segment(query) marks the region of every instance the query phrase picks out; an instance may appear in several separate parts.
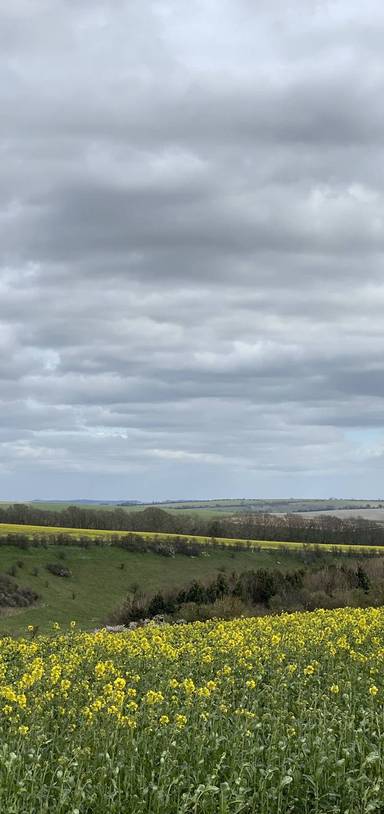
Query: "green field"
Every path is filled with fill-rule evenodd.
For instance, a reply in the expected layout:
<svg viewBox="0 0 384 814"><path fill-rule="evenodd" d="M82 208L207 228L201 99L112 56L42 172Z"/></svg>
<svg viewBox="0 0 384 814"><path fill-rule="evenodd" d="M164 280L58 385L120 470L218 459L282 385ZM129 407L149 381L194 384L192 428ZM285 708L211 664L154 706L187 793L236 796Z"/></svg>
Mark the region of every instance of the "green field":
<svg viewBox="0 0 384 814"><path fill-rule="evenodd" d="M24 502L38 509L52 511L61 511L70 506L77 506L84 509L101 510L112 510L119 507L128 512L136 512L155 506L177 516L181 513L192 514L207 518L223 515L229 515L254 512L281 513L304 512L331 512L343 510L374 509L384 508L384 500L328 498L324 499L290 498L286 499L250 498L229 498L225 499L164 501L156 503L141 503L124 506L124 502L88 501L35 500ZM0 506L5 507L10 505L13 501L0 501Z"/></svg>
<svg viewBox="0 0 384 814"><path fill-rule="evenodd" d="M20 586L32 588L43 598L37 606L0 612L0 634L21 634L29 624L39 625L41 630L49 630L52 620L67 626L71 620L76 620L83 629L91 629L104 623L109 613L116 608L129 592L132 584L137 583L144 592L150 593L158 589L169 588L188 582L195 578L214 576L221 569L241 571L259 567L276 567L277 561L276 553L268 551L252 552L232 552L228 550L219 550L198 558L187 558L181 555L166 559L159 554L130 552L111 546L91 546L86 549L75 546L57 546L53 544L46 548L32 547L24 551L13 546L5 545L0 546L0 572L4 573L16 566L15 580ZM47 571L46 565L53 562L57 562L66 566L73 573L70 578L57 577ZM299 564L299 559L294 556L286 559L291 568Z"/></svg>
<svg viewBox="0 0 384 814"><path fill-rule="evenodd" d="M0 633L20 635L29 624L38 625L41 630L48 630L54 620L66 626L73 618L85 629L91 629L105 623L109 615L129 593L133 584L137 584L145 594L187 583L194 579L214 576L220 569L239 572L255 568L296 567L301 565L300 553L303 549L303 544L266 541L229 540L222 537L216 541L224 544L223 548L209 547L211 538L184 535L189 539L209 546L202 557L188 558L181 554L166 559L159 554L146 552L130 552L112 545L113 538L123 534L115 531L0 524L0 539L7 534L21 532L30 536L32 545L25 550L3 543L0 547L0 573L14 572L14 578L20 586L32 589L42 597L35 607L4 610L0 613ZM48 540L61 532L73 537L74 545L58 545L53 542L46 546L33 546L33 538L45 536ZM58 577L48 572L47 565L53 562L61 563L71 571L70 578ZM172 539L180 535L143 532L135 532L135 536L152 539ZM87 549L76 545L76 541L86 536L91 543ZM354 546L343 546L358 557L361 549ZM243 544L244 550L233 550L231 544ZM326 552L336 548L330 544L320 547ZM308 550L316 547L307 543ZM376 549L384 555L384 548Z"/></svg>

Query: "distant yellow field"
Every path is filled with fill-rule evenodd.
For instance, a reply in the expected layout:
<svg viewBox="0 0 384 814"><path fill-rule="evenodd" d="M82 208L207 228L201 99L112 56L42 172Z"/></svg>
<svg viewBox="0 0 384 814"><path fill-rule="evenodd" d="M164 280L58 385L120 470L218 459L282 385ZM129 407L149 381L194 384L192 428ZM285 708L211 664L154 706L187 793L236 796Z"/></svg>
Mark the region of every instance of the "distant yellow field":
<svg viewBox="0 0 384 814"><path fill-rule="evenodd" d="M108 542L108 538L128 535L132 533L144 539L169 539L184 538L199 543L208 544L212 541L211 537L155 532L146 532L142 531L126 532L111 530L100 530L42 526L15 524L0 524L0 537L10 533L22 532L32 537L38 534L50 535L63 533L72 536L76 539L83 537L88 537L92 539L104 538ZM317 544L311 543L240 539L214 537L215 541L224 545L234 545L239 544L249 547L256 546L263 549L278 549L284 547L288 547L292 549L301 549L305 547L310 549L317 548ZM375 551L380 554L384 554L384 547L369 545L365 546L347 545L338 545L330 544L321 544L321 548L330 551L335 549L349 551L355 549L357 553L368 550Z"/></svg>

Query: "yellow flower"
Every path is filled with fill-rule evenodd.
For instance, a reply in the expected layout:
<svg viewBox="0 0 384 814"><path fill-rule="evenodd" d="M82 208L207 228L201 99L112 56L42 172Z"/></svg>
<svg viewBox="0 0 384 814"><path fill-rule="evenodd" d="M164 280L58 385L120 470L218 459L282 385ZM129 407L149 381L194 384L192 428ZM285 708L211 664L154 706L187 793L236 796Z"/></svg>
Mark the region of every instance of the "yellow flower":
<svg viewBox="0 0 384 814"><path fill-rule="evenodd" d="M373 685L369 687L369 694L373 697L377 696L378 690L377 686Z"/></svg>
<svg viewBox="0 0 384 814"><path fill-rule="evenodd" d="M168 716L166 715L162 715L159 720L159 723L162 725L166 725L170 723L170 720Z"/></svg>
<svg viewBox="0 0 384 814"><path fill-rule="evenodd" d="M189 678L186 678L183 682L183 687L184 689L186 694L189 695L193 694L195 690L195 685L193 680Z"/></svg>
<svg viewBox="0 0 384 814"><path fill-rule="evenodd" d="M124 690L124 689L126 685L126 681L123 677L119 677L115 679L114 683L114 687L118 690Z"/></svg>
<svg viewBox="0 0 384 814"><path fill-rule="evenodd" d="M197 689L196 693L198 697L204 698L209 698L211 693L208 687L201 687Z"/></svg>
<svg viewBox="0 0 384 814"><path fill-rule="evenodd" d="M212 655L210 654L204 654L202 658L202 662L205 664L209 664L212 663Z"/></svg>
<svg viewBox="0 0 384 814"><path fill-rule="evenodd" d="M175 717L175 723L177 727L177 728L181 729L185 727L187 723L187 719L185 715L181 714L177 714Z"/></svg>
<svg viewBox="0 0 384 814"><path fill-rule="evenodd" d="M26 725L20 725L18 728L19 735L26 736L29 731L29 727Z"/></svg>
<svg viewBox="0 0 384 814"><path fill-rule="evenodd" d="M137 723L134 719L129 716L121 716L120 721L121 724L126 727L130 729L136 729L137 727Z"/></svg>
<svg viewBox="0 0 384 814"><path fill-rule="evenodd" d="M338 694L340 690L339 691L339 686L336 684L332 684L330 688L330 692L334 694Z"/></svg>
<svg viewBox="0 0 384 814"><path fill-rule="evenodd" d="M52 684L56 684L58 681L61 675L61 668L58 664L52 667L52 668L50 676L51 682Z"/></svg>
<svg viewBox="0 0 384 814"><path fill-rule="evenodd" d="M150 690L146 693L145 698L145 702L149 705L154 705L160 703L164 700L164 698L163 693L152 690Z"/></svg>

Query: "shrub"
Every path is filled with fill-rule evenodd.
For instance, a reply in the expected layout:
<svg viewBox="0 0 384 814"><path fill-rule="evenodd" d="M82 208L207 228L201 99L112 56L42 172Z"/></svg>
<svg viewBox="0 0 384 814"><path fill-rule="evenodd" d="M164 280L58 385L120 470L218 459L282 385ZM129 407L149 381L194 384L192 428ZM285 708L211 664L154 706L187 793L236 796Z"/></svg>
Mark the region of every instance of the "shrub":
<svg viewBox="0 0 384 814"><path fill-rule="evenodd" d="M40 597L36 592L28 588L22 588L6 575L0 575L0 607L26 607L35 603Z"/></svg>
<svg viewBox="0 0 384 814"><path fill-rule="evenodd" d="M45 568L51 573L56 576L67 578L71 577L72 575L71 571L65 566L57 563L48 563Z"/></svg>

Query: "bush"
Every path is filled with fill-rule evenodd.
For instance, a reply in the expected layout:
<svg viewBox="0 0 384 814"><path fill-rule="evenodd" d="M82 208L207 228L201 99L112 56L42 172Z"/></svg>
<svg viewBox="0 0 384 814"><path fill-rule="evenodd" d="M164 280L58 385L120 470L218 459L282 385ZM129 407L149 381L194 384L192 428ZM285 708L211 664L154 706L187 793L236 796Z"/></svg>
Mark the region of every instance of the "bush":
<svg viewBox="0 0 384 814"><path fill-rule="evenodd" d="M28 588L21 588L11 579L5 575L0 575L0 607L26 607L35 603L40 597L36 592Z"/></svg>
<svg viewBox="0 0 384 814"><path fill-rule="evenodd" d="M61 577L68 578L72 576L71 571L65 566L61 564L57 563L49 563L45 566L47 570L54 575Z"/></svg>
<svg viewBox="0 0 384 814"><path fill-rule="evenodd" d="M221 618L227 620L238 617L254 615L254 608L252 608L237 597L231 596L226 596L216 600L212 606L212 613L211 618Z"/></svg>

